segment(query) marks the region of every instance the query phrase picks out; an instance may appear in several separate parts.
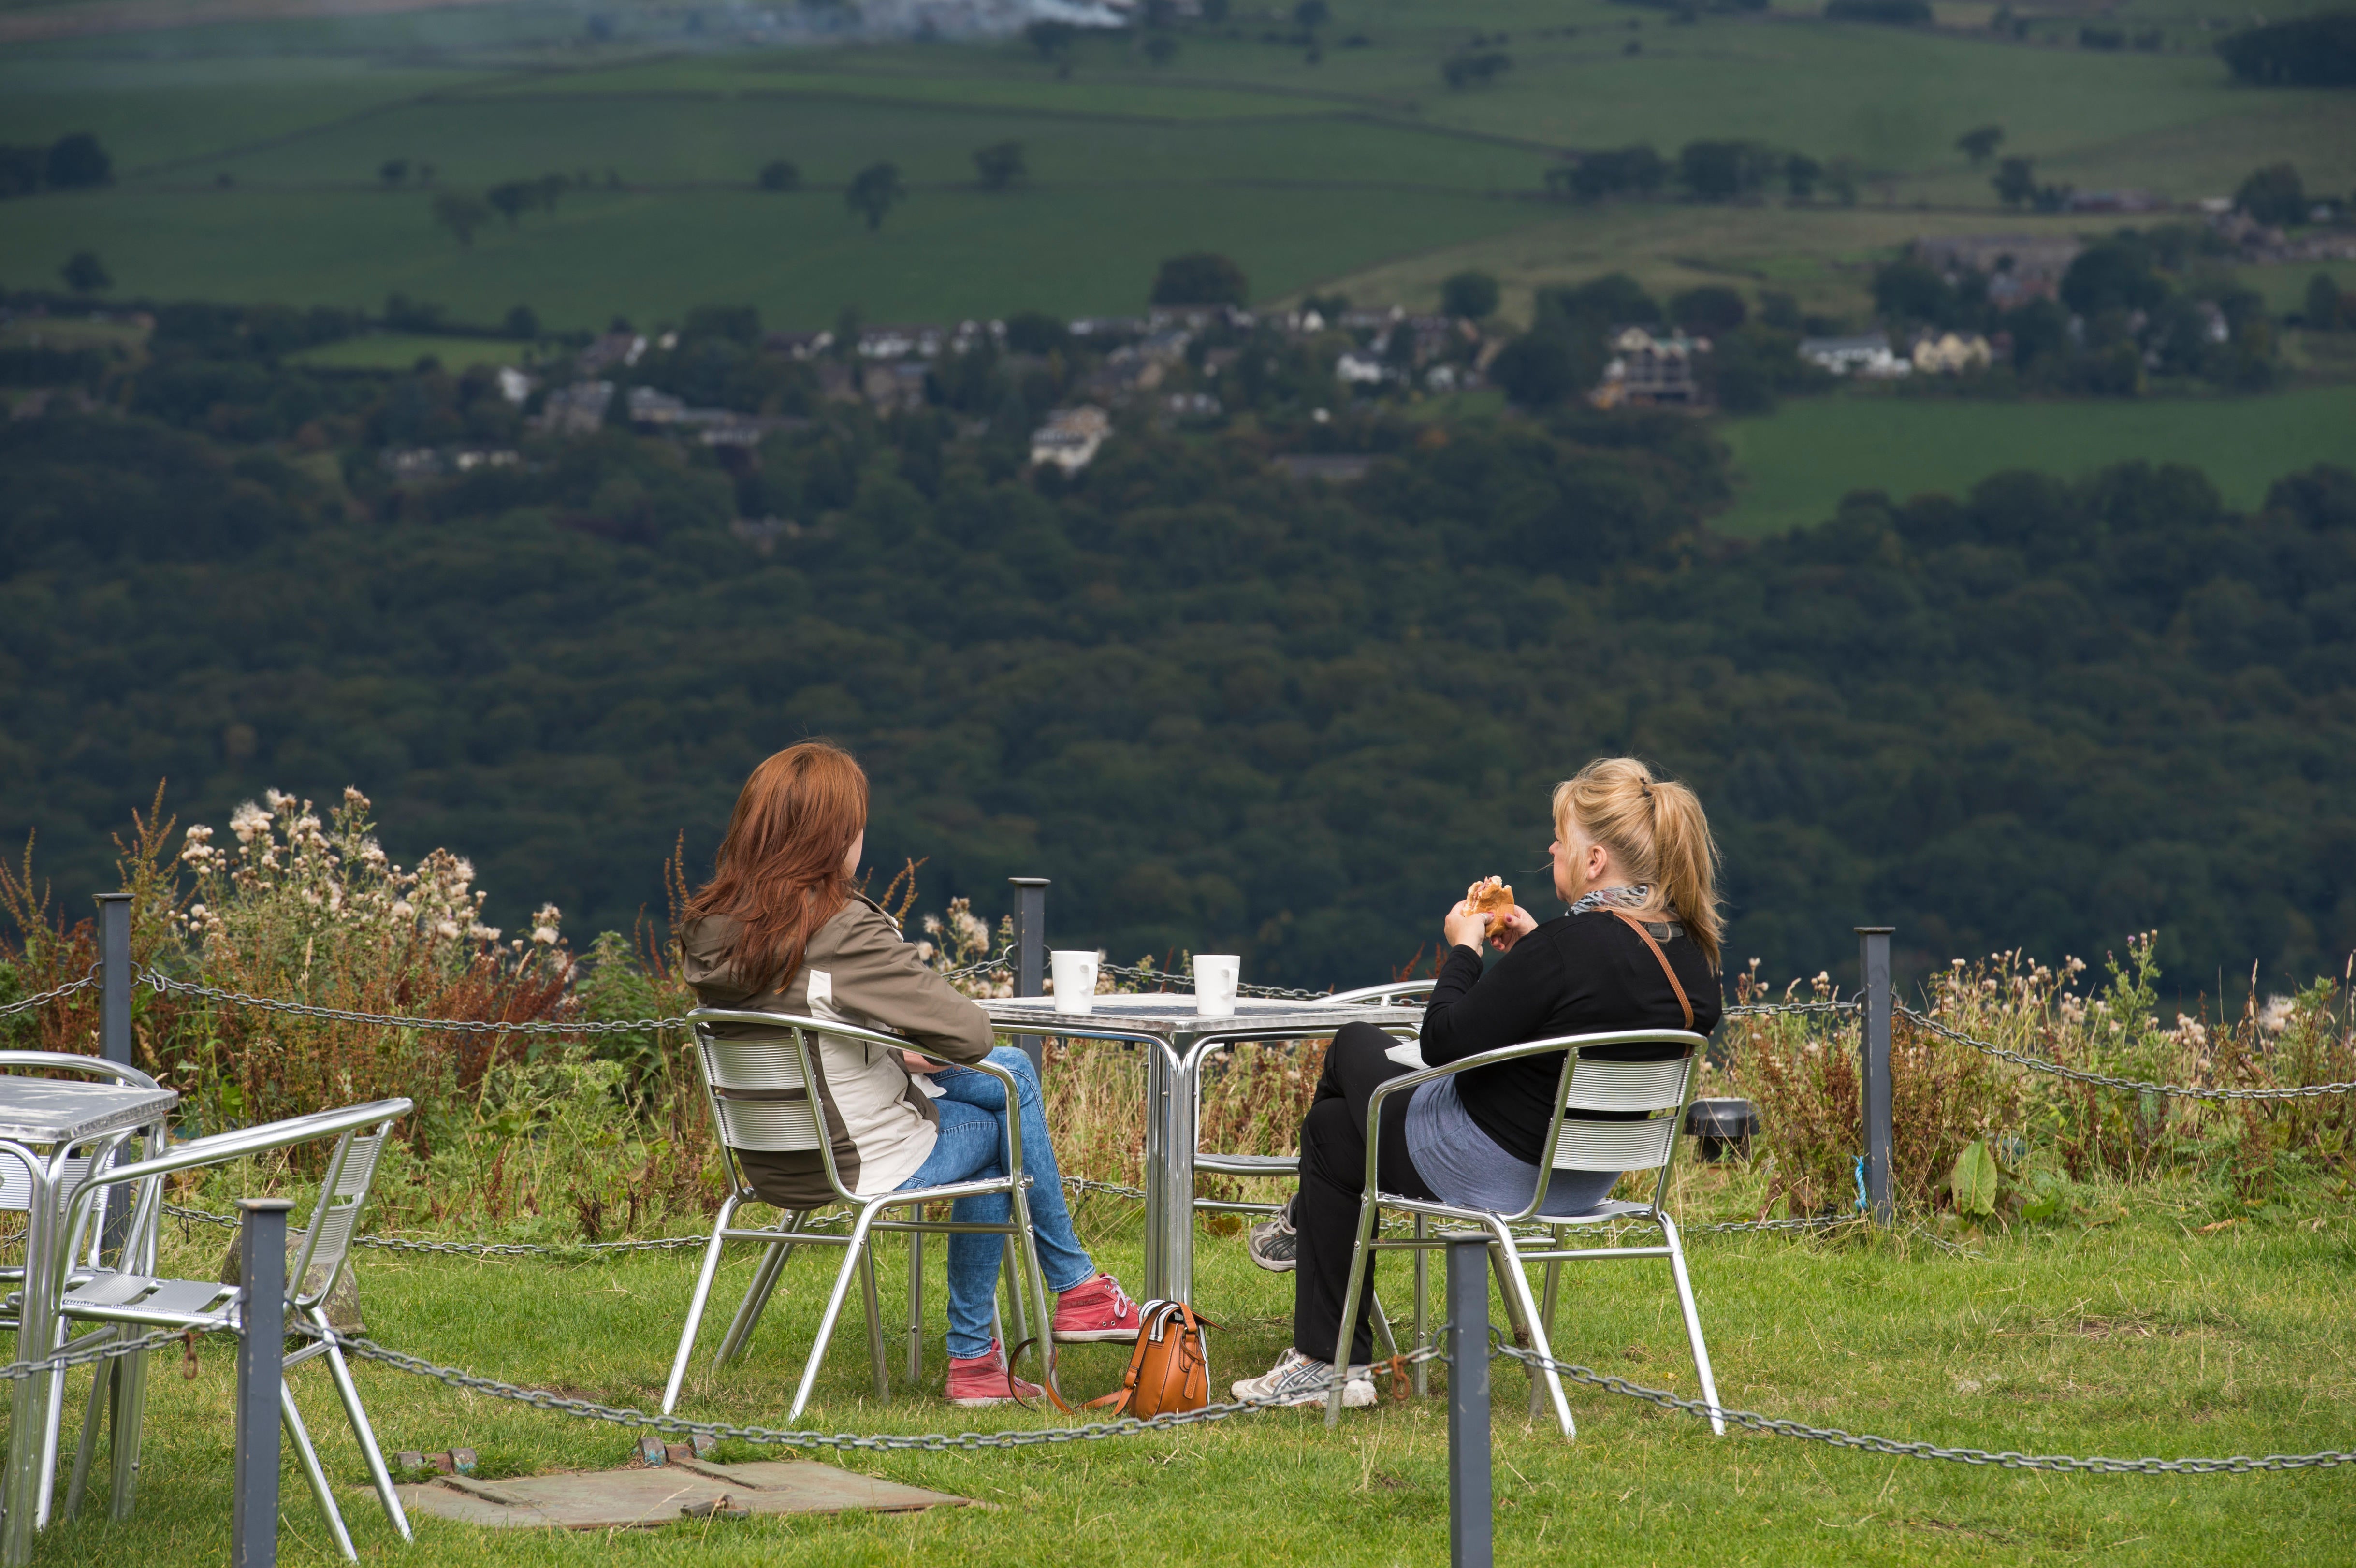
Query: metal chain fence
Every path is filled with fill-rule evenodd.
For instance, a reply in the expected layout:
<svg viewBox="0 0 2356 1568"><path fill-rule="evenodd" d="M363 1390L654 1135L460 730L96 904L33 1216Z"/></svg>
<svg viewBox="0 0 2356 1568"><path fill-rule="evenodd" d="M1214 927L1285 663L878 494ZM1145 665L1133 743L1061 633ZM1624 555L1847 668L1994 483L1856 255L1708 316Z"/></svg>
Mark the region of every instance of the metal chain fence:
<svg viewBox="0 0 2356 1568"><path fill-rule="evenodd" d="M1289 1405L1298 1395L1207 1404L1201 1409L1145 1419L1130 1417L1077 1426L1002 1431L991 1434L831 1434L702 1422L562 1396L481 1376L385 1348L366 1338L327 1332L349 1354L456 1388L563 1414L631 1427L645 1427L683 1437L696 1435L793 1447L879 1451L973 1451L1051 1445L1162 1432L1224 1420L1238 1413ZM1429 1346L1398 1358L1400 1366L1445 1358L1444 1336ZM1325 1388L1346 1374L1329 1372Z"/></svg>
<svg viewBox="0 0 2356 1568"><path fill-rule="evenodd" d="M85 989L94 988L100 985L99 965L94 964L84 976L51 989L16 1000L0 1006L0 1018L5 1018L30 1010Z"/></svg>
<svg viewBox="0 0 2356 1568"><path fill-rule="evenodd" d="M77 1349L68 1349L44 1360L11 1362L0 1367L0 1381L16 1381L79 1366L152 1350L183 1339L185 1329L156 1329L131 1340L106 1340Z"/></svg>
<svg viewBox="0 0 2356 1568"><path fill-rule="evenodd" d="M1911 1008L1898 1004L1892 1012L1934 1035L1999 1059L2068 1080L2133 1092L2227 1101L2272 1101L2356 1092L2356 1082L2349 1082L2271 1088L2244 1089L2160 1083L2083 1071L1977 1040Z"/></svg>
<svg viewBox="0 0 2356 1568"><path fill-rule="evenodd" d="M2105 1474L2235 1474L2326 1467L2356 1463L2356 1451L2253 1456L2122 1459L2099 1456L2040 1456L1901 1441L1870 1435L1858 1435L1719 1406L1634 1383L1507 1343L1493 1324L1493 1353L1609 1392L1705 1418L1715 1414L1725 1421L1764 1435L1794 1437L1869 1453L2016 1469Z"/></svg>

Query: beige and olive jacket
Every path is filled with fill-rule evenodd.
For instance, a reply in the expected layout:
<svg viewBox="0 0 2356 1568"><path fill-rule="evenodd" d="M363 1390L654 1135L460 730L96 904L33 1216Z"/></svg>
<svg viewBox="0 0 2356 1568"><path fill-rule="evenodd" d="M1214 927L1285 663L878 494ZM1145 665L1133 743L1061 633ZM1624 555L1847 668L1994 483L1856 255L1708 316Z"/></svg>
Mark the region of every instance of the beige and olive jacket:
<svg viewBox="0 0 2356 1568"><path fill-rule="evenodd" d="M809 941L801 965L782 979L749 981L722 965L722 952L735 923L719 915L691 920L682 932L685 978L705 1007L802 1015L901 1035L927 1050L964 1063L982 1060L992 1047L992 1031L986 1013L923 963L888 914L864 895L856 895ZM866 1197L894 1189L922 1166L936 1144L937 1114L895 1050L828 1038L814 1062L816 1095L841 1182L854 1193ZM833 1201L819 1154L739 1151L736 1157L762 1199L787 1208L805 1208Z"/></svg>

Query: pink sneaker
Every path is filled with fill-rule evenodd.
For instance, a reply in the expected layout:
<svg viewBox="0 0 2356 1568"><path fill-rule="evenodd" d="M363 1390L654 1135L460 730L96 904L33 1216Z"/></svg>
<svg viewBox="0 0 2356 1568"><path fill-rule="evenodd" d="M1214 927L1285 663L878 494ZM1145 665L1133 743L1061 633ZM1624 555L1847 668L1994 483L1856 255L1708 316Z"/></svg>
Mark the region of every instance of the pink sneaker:
<svg viewBox="0 0 2356 1568"><path fill-rule="evenodd" d="M1109 1275L1100 1274L1059 1295L1052 1328L1053 1339L1059 1343L1122 1341L1134 1342L1140 1335L1141 1319L1141 1310Z"/></svg>
<svg viewBox="0 0 2356 1568"><path fill-rule="evenodd" d="M961 1407L987 1407L1012 1400L1026 1401L1044 1398L1045 1390L1012 1374L1005 1365L1000 1343L993 1341L986 1353L974 1358L950 1358L946 1391L949 1403Z"/></svg>

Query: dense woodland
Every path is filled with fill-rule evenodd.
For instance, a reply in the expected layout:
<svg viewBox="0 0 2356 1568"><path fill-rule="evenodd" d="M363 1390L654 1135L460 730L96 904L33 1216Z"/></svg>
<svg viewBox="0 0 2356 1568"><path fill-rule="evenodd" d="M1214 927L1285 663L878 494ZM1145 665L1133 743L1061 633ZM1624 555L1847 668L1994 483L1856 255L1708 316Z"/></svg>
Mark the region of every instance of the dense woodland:
<svg viewBox="0 0 2356 1568"><path fill-rule="evenodd" d="M2079 485L2014 473L1960 498L1855 496L1820 528L1751 547L1709 535L1725 469L1702 424L1673 415L1580 413L1438 428L1376 409L1287 434L1121 429L1076 480L1027 471L1021 427L926 410L885 420L839 403L738 458L618 427L561 444L523 437L519 465L398 483L375 462L381 443L517 439L517 411L480 376L300 377L262 357L189 354L148 367L123 412L55 413L0 427L0 826L75 908L111 879L109 837L167 779L167 809L211 823L269 786L331 799L348 783L371 794L397 859L443 844L475 859L504 924L552 899L582 933L662 908L661 864L683 834L691 876L706 863L744 770L778 744L826 733L859 750L879 789L870 853L884 872L917 857L927 903L963 892L999 911L1007 874L1051 875L1054 936L1131 955L1194 947L1243 952L1248 978L1344 984L1387 976L1435 938L1437 912L1473 875L1497 871L1538 894L1548 785L1598 752L1633 750L1698 785L1724 840L1736 962L1758 955L1774 975L1842 965L1858 921L1895 923L1916 965L2007 945L2094 956L2156 925L2172 984L2203 991L2259 964L2267 987L2340 966L2356 935L2356 476L2334 468L2286 477L2257 516L2230 514L2197 472L2133 464ZM1268 462L1279 447L1310 440L1379 455L1356 485L1298 485Z"/></svg>

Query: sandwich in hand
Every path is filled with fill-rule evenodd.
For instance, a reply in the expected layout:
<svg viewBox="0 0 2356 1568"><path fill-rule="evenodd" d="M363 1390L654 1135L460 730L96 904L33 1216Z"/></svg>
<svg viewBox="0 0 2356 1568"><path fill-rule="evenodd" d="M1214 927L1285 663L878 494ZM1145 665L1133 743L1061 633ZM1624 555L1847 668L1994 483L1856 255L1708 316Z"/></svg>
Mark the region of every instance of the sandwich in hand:
<svg viewBox="0 0 2356 1568"><path fill-rule="evenodd" d="M1494 931L1499 919L1510 913L1515 907L1513 889L1493 875L1470 886L1465 898L1467 912L1489 917L1490 929Z"/></svg>

